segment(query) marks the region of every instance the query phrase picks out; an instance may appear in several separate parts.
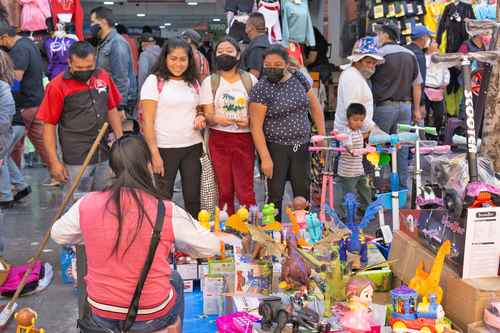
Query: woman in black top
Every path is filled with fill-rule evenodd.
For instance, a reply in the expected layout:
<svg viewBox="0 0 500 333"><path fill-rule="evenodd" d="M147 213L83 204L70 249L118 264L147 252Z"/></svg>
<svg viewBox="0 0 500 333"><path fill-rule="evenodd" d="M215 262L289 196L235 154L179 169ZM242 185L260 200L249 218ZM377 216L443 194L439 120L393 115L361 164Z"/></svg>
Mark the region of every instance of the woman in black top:
<svg viewBox="0 0 500 333"><path fill-rule="evenodd" d="M268 179L268 201L275 204L280 211L286 180L291 181L294 196L302 196L309 199L309 157L308 146L311 126L308 116L309 111L314 123L318 129L320 135L325 135L324 119L318 100L312 91L309 82L299 71L289 72L289 60L287 50L277 44L267 49L264 55L263 76L253 88L250 99L250 120L252 136L261 161L261 170Z"/></svg>

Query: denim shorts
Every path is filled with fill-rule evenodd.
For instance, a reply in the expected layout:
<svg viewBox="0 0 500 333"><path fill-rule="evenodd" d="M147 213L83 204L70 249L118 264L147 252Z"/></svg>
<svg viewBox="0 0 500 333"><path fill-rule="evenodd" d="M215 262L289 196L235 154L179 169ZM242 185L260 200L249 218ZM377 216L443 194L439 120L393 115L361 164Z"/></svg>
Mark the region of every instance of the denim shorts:
<svg viewBox="0 0 500 333"><path fill-rule="evenodd" d="M175 324L179 316L182 324L184 306L183 283L182 279L176 271L172 271L171 281L172 285L176 292L176 296L175 303L171 311L162 317L146 321L136 321L129 331L133 332L150 333L158 331ZM113 330L119 331L123 321L105 318L92 314L92 318L99 326Z"/></svg>

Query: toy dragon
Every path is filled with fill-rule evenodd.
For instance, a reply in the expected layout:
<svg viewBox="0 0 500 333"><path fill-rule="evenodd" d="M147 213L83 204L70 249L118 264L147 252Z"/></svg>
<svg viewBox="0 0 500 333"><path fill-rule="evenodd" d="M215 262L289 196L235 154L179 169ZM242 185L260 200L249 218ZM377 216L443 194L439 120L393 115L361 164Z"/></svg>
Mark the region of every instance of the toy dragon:
<svg viewBox="0 0 500 333"><path fill-rule="evenodd" d="M351 253L358 254L362 263L366 264L368 260L367 253L367 244L364 236L363 229L367 227L370 222L373 218L383 206L383 201L380 197L369 205L366 209L365 213L358 225L355 221L355 217L359 204L354 193L345 193L344 201L347 213L347 224L343 224L333 208L325 204L325 211L330 217L333 223L338 227L348 228L351 232L351 236L340 241L340 258L343 262L347 260L347 251Z"/></svg>
<svg viewBox="0 0 500 333"><path fill-rule="evenodd" d="M287 233L287 246L288 254L282 268L281 277L280 288L285 289L289 289L295 286L308 286L309 278L311 274L311 268L304 260L302 256L298 252L295 236L293 233Z"/></svg>

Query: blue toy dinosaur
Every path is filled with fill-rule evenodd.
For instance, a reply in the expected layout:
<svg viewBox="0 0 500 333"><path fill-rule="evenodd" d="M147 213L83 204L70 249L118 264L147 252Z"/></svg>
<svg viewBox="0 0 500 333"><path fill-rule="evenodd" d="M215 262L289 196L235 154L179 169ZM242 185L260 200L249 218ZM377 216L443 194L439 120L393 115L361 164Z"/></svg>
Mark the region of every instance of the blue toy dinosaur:
<svg viewBox="0 0 500 333"><path fill-rule="evenodd" d="M318 217L316 213L309 213L306 217L307 227L307 231L309 234L310 238L309 243L314 244L320 240L322 239L322 224Z"/></svg>
<svg viewBox="0 0 500 333"><path fill-rule="evenodd" d="M339 227L344 227L351 230L351 235L343 241L340 241L340 254L341 260L347 260L347 255L346 251L353 253L359 254L362 263L368 263L367 250L367 246L363 231L378 212L383 206L383 199L380 197L366 208L365 213L359 224L356 224L355 219L356 214L359 204L354 193L345 193L344 202L347 213L347 224L342 223L339 218L334 209L325 204L325 211L331 218L334 224L335 224Z"/></svg>

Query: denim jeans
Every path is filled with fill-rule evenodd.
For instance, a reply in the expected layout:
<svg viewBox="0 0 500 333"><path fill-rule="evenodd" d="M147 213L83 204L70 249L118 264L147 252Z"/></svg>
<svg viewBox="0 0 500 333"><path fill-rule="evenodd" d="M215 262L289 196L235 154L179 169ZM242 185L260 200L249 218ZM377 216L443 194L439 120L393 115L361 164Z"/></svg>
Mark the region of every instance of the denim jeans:
<svg viewBox="0 0 500 333"><path fill-rule="evenodd" d="M177 271L172 271L171 279L171 283L176 292L176 298L175 303L171 311L163 317L147 321L136 321L130 330L130 332L134 332L149 333L161 330L176 323L177 318L179 317L181 322L181 333L182 331L182 325L184 314L184 296L183 281L180 275ZM93 315L92 318L97 324L103 327L115 330L119 329L122 321L118 320L109 319Z"/></svg>
<svg viewBox="0 0 500 333"><path fill-rule="evenodd" d="M13 134L12 140L7 148L0 157L3 161L0 171L0 201L13 201L12 185L17 192L23 190L29 186L25 181L22 173L19 169L17 165L10 156L13 148L23 136L25 132L24 126L12 126Z"/></svg>
<svg viewBox="0 0 500 333"><path fill-rule="evenodd" d="M397 124L411 124L412 107L410 103L406 102L395 102L387 101L376 107L374 111L373 119L379 128L385 132L391 134L397 133ZM397 159L399 179L400 179L400 187L408 188L408 182L409 149L406 147L402 147L398 152Z"/></svg>
<svg viewBox="0 0 500 333"><path fill-rule="evenodd" d="M80 183L76 190L74 195L74 199L77 200L85 194L92 191L99 191L103 189L110 184L111 176L111 170L110 172L108 161L95 164L88 165L80 180ZM70 191L69 190L73 181L77 176L81 168L81 165L65 165L68 172L68 180L65 186L64 192Z"/></svg>

